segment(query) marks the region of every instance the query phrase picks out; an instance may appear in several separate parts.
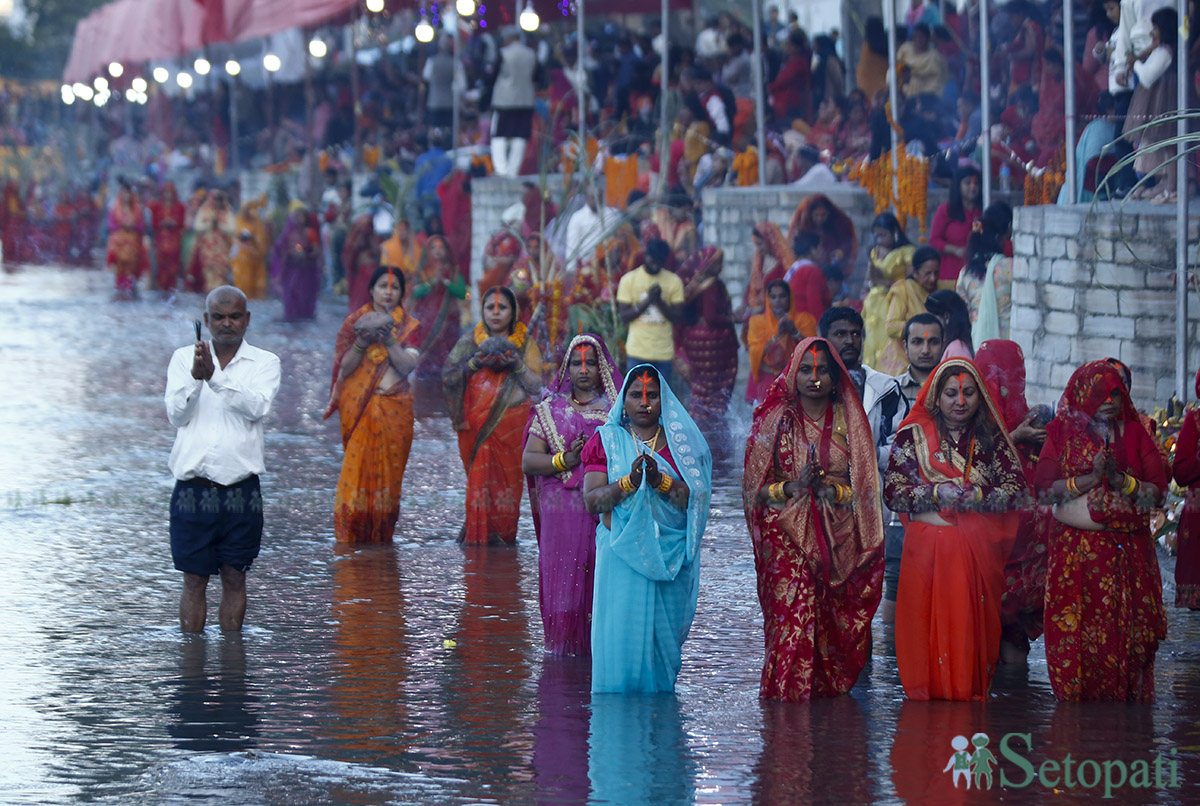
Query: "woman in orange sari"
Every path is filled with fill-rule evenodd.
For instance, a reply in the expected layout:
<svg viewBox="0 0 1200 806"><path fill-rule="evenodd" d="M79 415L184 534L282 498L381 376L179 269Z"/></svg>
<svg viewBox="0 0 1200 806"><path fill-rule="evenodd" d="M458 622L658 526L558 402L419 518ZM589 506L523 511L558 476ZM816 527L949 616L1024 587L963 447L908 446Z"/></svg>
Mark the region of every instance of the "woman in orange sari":
<svg viewBox="0 0 1200 806"><path fill-rule="evenodd" d="M764 312L751 317L748 324L747 343L749 358L749 374L747 383L746 400L752 403L760 399L770 385L782 372L800 339L816 336L817 324L810 313L796 311L792 301L790 285L779 278L770 282L767 287L768 309Z"/></svg>
<svg viewBox="0 0 1200 806"><path fill-rule="evenodd" d="M414 422L413 399L407 378L417 364L417 322L401 307L406 287L403 273L395 267L380 266L370 278L370 301L346 318L337 337L330 403L325 418L339 411L345 455L335 495L334 525L337 542L391 542L399 513L403 478L412 444Z"/></svg>
<svg viewBox="0 0 1200 806"><path fill-rule="evenodd" d="M1046 583L1045 646L1050 679L1056 698L1066 701L1150 701L1154 695L1154 661L1159 642L1166 637L1167 625L1159 567L1149 524L1149 509L1160 504L1168 483L1167 470L1156 446L1134 411L1120 371L1108 361L1095 361L1078 368L1068 382L1035 470L1035 488L1058 502L1053 508Z"/></svg>
<svg viewBox="0 0 1200 806"><path fill-rule="evenodd" d="M760 603L763 610L766 654L759 693L762 698L799 702L844 694L855 684L870 655L871 622L882 596L884 567L883 538L875 441L853 382L835 350L823 339L809 338L797 345L783 374L771 384L755 414L746 454L743 495L746 518L754 546Z"/></svg>
<svg viewBox="0 0 1200 806"><path fill-rule="evenodd" d="M182 236L185 218L185 209L172 182L165 182L162 188L160 197L151 207L155 254L157 263L156 280L156 287L160 292L169 293L174 292L178 284L181 267L182 245Z"/></svg>
<svg viewBox="0 0 1200 806"><path fill-rule="evenodd" d="M460 455L467 474L466 495L466 522L459 536L459 543L476 544L515 543L524 477L521 466L525 429L533 397L541 391L542 357L533 339L527 337L526 326L520 322L516 297L507 287L493 287L482 296L483 321L461 339L448 356L443 374L444 389L453 427L458 433Z"/></svg>
<svg viewBox="0 0 1200 806"><path fill-rule="evenodd" d="M129 183L122 178L116 199L109 213L108 226L107 262L114 270L117 294L121 298L133 298L137 296L136 284L148 267L148 259L142 240L144 228L144 212Z"/></svg>
<svg viewBox="0 0 1200 806"><path fill-rule="evenodd" d="M745 291L741 316L743 321L742 342L747 345L749 319L768 310L767 285L774 280L781 279L795 260L791 247L786 242L778 225L764 221L755 226L751 233L754 246L750 278Z"/></svg>
<svg viewBox="0 0 1200 806"><path fill-rule="evenodd" d="M1004 570L1016 535L1021 510L1031 503L1020 460L997 408L977 367L967 359L951 359L939 364L919 392L911 412L898 430L885 474L883 499L888 507L904 516L906 530L895 626L897 664L904 691L910 699L986 700L999 653L1001 633L1001 600L1005 590Z"/></svg>

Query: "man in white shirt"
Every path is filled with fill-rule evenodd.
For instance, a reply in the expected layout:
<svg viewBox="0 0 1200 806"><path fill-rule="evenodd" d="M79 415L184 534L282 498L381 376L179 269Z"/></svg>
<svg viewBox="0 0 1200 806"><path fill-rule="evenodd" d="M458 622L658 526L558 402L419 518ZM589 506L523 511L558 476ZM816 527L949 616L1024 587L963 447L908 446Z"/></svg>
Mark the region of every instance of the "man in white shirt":
<svg viewBox="0 0 1200 806"><path fill-rule="evenodd" d="M259 476L265 469L263 457L263 422L279 389L281 372L278 356L245 343L243 337L251 319L243 292L231 286L221 286L208 294L204 319L212 342L201 341L197 321L197 343L174 352L169 366L165 400L169 422L178 429L168 465L176 479L170 510L170 540L174 567L184 573L184 588L180 604L180 622L183 632L203 632L206 615L206 591L210 575L219 573L223 584L218 620L222 631L241 631L246 605L245 575L260 549L263 521Z"/></svg>
<svg viewBox="0 0 1200 806"><path fill-rule="evenodd" d="M588 187L585 193L585 204L573 213L567 221L563 246L563 257L569 270L575 269L578 265L590 263L594 260L596 248L610 235L620 222L620 214L617 210L603 206L598 193L594 188Z"/></svg>
<svg viewBox="0 0 1200 806"><path fill-rule="evenodd" d="M819 149L810 144L806 144L797 151L797 164L800 178L792 183L792 187L803 188L819 188L838 183L837 177L828 166L821 162Z"/></svg>

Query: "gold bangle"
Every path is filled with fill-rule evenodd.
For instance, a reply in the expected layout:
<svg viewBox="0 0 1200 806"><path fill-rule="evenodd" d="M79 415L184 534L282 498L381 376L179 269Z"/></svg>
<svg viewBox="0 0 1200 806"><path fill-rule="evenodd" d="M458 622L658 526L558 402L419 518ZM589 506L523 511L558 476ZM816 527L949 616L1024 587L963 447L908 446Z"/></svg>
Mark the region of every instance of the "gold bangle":
<svg viewBox="0 0 1200 806"><path fill-rule="evenodd" d="M1067 478L1066 483L1067 490L1070 495L1074 497L1080 497L1082 494L1078 488L1075 479L1076 477L1072 476Z"/></svg>
<svg viewBox="0 0 1200 806"><path fill-rule="evenodd" d="M552 456L552 465L554 469L560 472L564 472L566 469L563 452L558 452Z"/></svg>
<svg viewBox="0 0 1200 806"><path fill-rule="evenodd" d="M853 491L851 487L845 484L842 488L843 494L842 503L849 505L853 499Z"/></svg>
<svg viewBox="0 0 1200 806"><path fill-rule="evenodd" d="M634 493L636 489L629 475L627 474L618 481L618 485L621 490L628 495Z"/></svg>
<svg viewBox="0 0 1200 806"><path fill-rule="evenodd" d="M981 487L975 485L974 490L974 503L978 504L982 503L984 495Z"/></svg>
<svg viewBox="0 0 1200 806"><path fill-rule="evenodd" d="M1128 496L1133 494L1136 490L1138 485L1138 480L1128 473L1125 473L1125 481L1123 489L1124 494Z"/></svg>
<svg viewBox="0 0 1200 806"><path fill-rule="evenodd" d="M656 489L659 492L665 495L669 493L673 486L673 479L665 473L661 473L661 479L659 484Z"/></svg>
<svg viewBox="0 0 1200 806"><path fill-rule="evenodd" d="M770 501L778 503L785 501L787 497L785 490L785 482L779 482L774 484L773 484L768 488Z"/></svg>
<svg viewBox="0 0 1200 806"><path fill-rule="evenodd" d="M833 503L841 505L843 498L843 494L842 485L836 483L833 485L834 491L834 496Z"/></svg>

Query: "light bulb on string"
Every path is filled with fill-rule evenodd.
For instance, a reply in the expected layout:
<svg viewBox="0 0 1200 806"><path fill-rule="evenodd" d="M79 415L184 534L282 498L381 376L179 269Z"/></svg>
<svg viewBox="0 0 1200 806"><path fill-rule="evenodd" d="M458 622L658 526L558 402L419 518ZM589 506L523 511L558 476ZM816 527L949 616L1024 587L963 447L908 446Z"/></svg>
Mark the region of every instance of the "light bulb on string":
<svg viewBox="0 0 1200 806"><path fill-rule="evenodd" d="M475 13L476 7L474 0L456 0L455 7L456 13L461 17L469 17Z"/></svg>
<svg viewBox="0 0 1200 806"><path fill-rule="evenodd" d="M120 78L124 71L123 65L118 62L113 62L108 65L108 74L114 78Z"/></svg>
<svg viewBox="0 0 1200 806"><path fill-rule="evenodd" d="M384 9L385 5L384 0L366 0L365 4L368 11L372 13L381 13Z"/></svg>
<svg viewBox="0 0 1200 806"><path fill-rule="evenodd" d="M192 86L193 80L191 74L184 72L180 72L176 77L176 82L179 87L186 90Z"/></svg>
<svg viewBox="0 0 1200 806"><path fill-rule="evenodd" d="M414 35L418 42L425 44L433 41L435 33L433 26L427 20L423 19L415 26Z"/></svg>
<svg viewBox="0 0 1200 806"><path fill-rule="evenodd" d="M197 74L203 76L208 75L211 70L211 64L207 59L200 57L195 60L194 65L194 69Z"/></svg>
<svg viewBox="0 0 1200 806"><path fill-rule="evenodd" d="M240 63L236 60L230 59L225 64L225 70L228 75L233 76L239 75L241 71Z"/></svg>
<svg viewBox="0 0 1200 806"><path fill-rule="evenodd" d="M309 44L309 52L311 56L317 59L320 59L325 57L327 53L327 45L322 39L314 38Z"/></svg>
<svg viewBox="0 0 1200 806"><path fill-rule="evenodd" d="M166 83L169 78L169 71L164 67L155 67L151 74L153 78L158 84Z"/></svg>
<svg viewBox="0 0 1200 806"><path fill-rule="evenodd" d="M519 16L519 25L521 29L527 32L534 32L540 27L540 19L536 12L533 8L531 2L527 2L525 7Z"/></svg>
<svg viewBox="0 0 1200 806"><path fill-rule="evenodd" d="M148 85L145 79L141 77L135 77L131 82L131 88L138 93L145 93L148 87Z"/></svg>
<svg viewBox="0 0 1200 806"><path fill-rule="evenodd" d="M96 91L103 91L108 90L109 84L106 78L102 76L99 76L94 80L93 85Z"/></svg>
<svg viewBox="0 0 1200 806"><path fill-rule="evenodd" d="M273 73L281 69L281 60L279 56L273 53L268 53L263 58L263 65L266 70Z"/></svg>

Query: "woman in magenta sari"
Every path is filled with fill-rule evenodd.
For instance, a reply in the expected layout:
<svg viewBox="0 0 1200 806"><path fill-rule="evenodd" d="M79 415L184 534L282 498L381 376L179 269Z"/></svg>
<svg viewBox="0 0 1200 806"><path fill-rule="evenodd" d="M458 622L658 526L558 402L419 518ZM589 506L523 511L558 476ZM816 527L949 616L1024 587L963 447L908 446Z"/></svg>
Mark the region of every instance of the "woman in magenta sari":
<svg viewBox="0 0 1200 806"><path fill-rule="evenodd" d="M573 339L547 397L533 408L530 416L522 462L524 472L530 477L531 506L539 547L539 595L546 650L556 655L589 655L597 517L588 512L582 494L583 475L580 457L584 444L604 422L616 398L621 378L601 339L586 333Z"/></svg>
<svg viewBox="0 0 1200 806"><path fill-rule="evenodd" d="M689 412L703 432L708 435L715 454L721 441L713 436L728 430L724 422L737 374L739 344L730 297L720 276L723 265L723 251L715 246L707 246L696 251L683 265L677 274L684 284L687 313L686 323L677 327L677 342L681 348L691 390Z"/></svg>
<svg viewBox="0 0 1200 806"><path fill-rule="evenodd" d="M293 202L283 232L274 244L271 260L271 275L281 292L285 322L315 319L317 299L322 279L320 243L315 224L306 208L298 202Z"/></svg>

